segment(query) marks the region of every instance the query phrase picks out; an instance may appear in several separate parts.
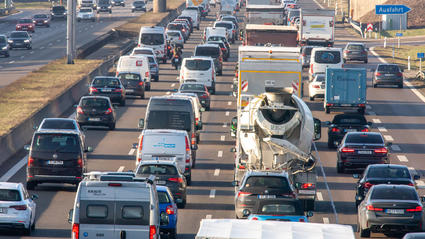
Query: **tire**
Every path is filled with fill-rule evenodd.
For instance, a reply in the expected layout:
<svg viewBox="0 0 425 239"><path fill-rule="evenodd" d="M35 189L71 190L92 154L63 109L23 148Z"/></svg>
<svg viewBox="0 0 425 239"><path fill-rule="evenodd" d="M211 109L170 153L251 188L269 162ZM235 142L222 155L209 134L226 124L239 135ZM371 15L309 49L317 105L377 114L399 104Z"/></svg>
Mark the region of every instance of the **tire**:
<svg viewBox="0 0 425 239"><path fill-rule="evenodd" d="M159 80L159 76L158 74L155 78L155 82L158 82Z"/></svg>
<svg viewBox="0 0 425 239"><path fill-rule="evenodd" d="M26 183L26 189L29 190L34 190L37 184L38 183L32 182L34 181L30 181Z"/></svg>
<svg viewBox="0 0 425 239"><path fill-rule="evenodd" d="M221 69L218 73L219 76L222 76L223 72L222 74L222 70Z"/></svg>
<svg viewBox="0 0 425 239"><path fill-rule="evenodd" d="M9 50L12 50L14 48L10 47Z"/></svg>
<svg viewBox="0 0 425 239"><path fill-rule="evenodd" d="M112 14L112 11L110 9L109 14Z"/></svg>
<svg viewBox="0 0 425 239"><path fill-rule="evenodd" d="M115 121L114 123L112 123L108 126L110 130L114 130L116 126L116 125ZM77 186L78 188L78 183Z"/></svg>
<svg viewBox="0 0 425 239"><path fill-rule="evenodd" d="M125 106L126 104L126 100L124 99L120 101L120 106Z"/></svg>
<svg viewBox="0 0 425 239"><path fill-rule="evenodd" d="M130 11L133 13L134 13L134 10Z"/></svg>
<svg viewBox="0 0 425 239"><path fill-rule="evenodd" d="M176 229L174 229L170 231L168 235L168 239L176 239L177 237Z"/></svg>
<svg viewBox="0 0 425 239"><path fill-rule="evenodd" d="M314 95L312 98L311 96L309 97L310 101L314 101Z"/></svg>
<svg viewBox="0 0 425 239"><path fill-rule="evenodd" d="M345 171L344 165L343 167L340 163L338 163L337 161L337 173L344 173Z"/></svg>
<svg viewBox="0 0 425 239"><path fill-rule="evenodd" d="M34 217L34 221L32 225L31 226L31 230L35 230L35 219Z"/></svg>
<svg viewBox="0 0 425 239"><path fill-rule="evenodd" d="M166 64L167 63L167 59L165 58L163 58L162 61L163 64Z"/></svg>
<svg viewBox="0 0 425 239"><path fill-rule="evenodd" d="M368 62L367 58L365 61L364 59L364 63L367 64Z"/></svg>
<svg viewBox="0 0 425 239"><path fill-rule="evenodd" d="M328 114L330 113L330 108L326 107L325 108L325 113Z"/></svg>
<svg viewBox="0 0 425 239"><path fill-rule="evenodd" d="M145 95L144 93L141 95L140 96L141 99L145 99Z"/></svg>
<svg viewBox="0 0 425 239"><path fill-rule="evenodd" d="M343 59L343 60L344 65L347 61L346 59Z"/></svg>
<svg viewBox="0 0 425 239"><path fill-rule="evenodd" d="M32 48L32 46L30 46L26 49L31 50Z"/></svg>
<svg viewBox="0 0 425 239"><path fill-rule="evenodd" d="M5 56L6 58L10 57L10 54L8 52Z"/></svg>
<svg viewBox="0 0 425 239"><path fill-rule="evenodd" d="M82 20L78 19L77 22L80 22Z"/></svg>
<svg viewBox="0 0 425 239"><path fill-rule="evenodd" d="M92 19L92 22L95 22L95 19Z"/></svg>
<svg viewBox="0 0 425 239"><path fill-rule="evenodd" d="M377 84L373 84L373 88L377 88Z"/></svg>
<svg viewBox="0 0 425 239"><path fill-rule="evenodd" d="M196 138L196 139L199 144L200 140L200 135L197 135ZM192 168L194 168L193 166Z"/></svg>
<svg viewBox="0 0 425 239"><path fill-rule="evenodd" d="M367 238L369 238L371 233L370 230L371 229L365 229L361 228L361 226L359 223L359 229L360 227L359 231L360 237Z"/></svg>
<svg viewBox="0 0 425 239"><path fill-rule="evenodd" d="M398 88L403 88L403 84L399 84L401 85L398 85Z"/></svg>
<svg viewBox="0 0 425 239"><path fill-rule="evenodd" d="M25 236L30 236L32 231L31 226L30 224L29 228L24 228L23 233Z"/></svg>
<svg viewBox="0 0 425 239"><path fill-rule="evenodd" d="M333 139L332 138L328 139L328 148L331 148L329 149L334 148L335 148L335 146L333 142L334 141L330 139Z"/></svg>
<svg viewBox="0 0 425 239"><path fill-rule="evenodd" d="M191 176L190 174L187 178L186 176L187 185L190 186L191 184Z"/></svg>
<svg viewBox="0 0 425 239"><path fill-rule="evenodd" d="M208 106L206 107L205 108L206 111L210 111L210 106Z"/></svg>
<svg viewBox="0 0 425 239"><path fill-rule="evenodd" d="M151 87L151 85L149 84L147 85L146 85L145 89L146 91L150 91Z"/></svg>

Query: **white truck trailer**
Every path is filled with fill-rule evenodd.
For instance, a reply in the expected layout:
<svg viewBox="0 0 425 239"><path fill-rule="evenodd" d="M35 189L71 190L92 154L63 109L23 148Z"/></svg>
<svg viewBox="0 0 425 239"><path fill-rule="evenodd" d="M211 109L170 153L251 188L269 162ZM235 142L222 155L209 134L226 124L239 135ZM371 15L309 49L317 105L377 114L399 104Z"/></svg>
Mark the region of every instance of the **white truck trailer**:
<svg viewBox="0 0 425 239"><path fill-rule="evenodd" d="M302 9L300 16L300 22L299 37L300 45L317 45L321 46L332 47L334 43L335 29L335 10L325 10L321 9L311 10Z"/></svg>
<svg viewBox="0 0 425 239"><path fill-rule="evenodd" d="M245 22L248 24L256 24L277 25L282 25L287 22L285 22L285 9L283 5L263 5L251 4L247 4L246 9L246 17L247 21Z"/></svg>

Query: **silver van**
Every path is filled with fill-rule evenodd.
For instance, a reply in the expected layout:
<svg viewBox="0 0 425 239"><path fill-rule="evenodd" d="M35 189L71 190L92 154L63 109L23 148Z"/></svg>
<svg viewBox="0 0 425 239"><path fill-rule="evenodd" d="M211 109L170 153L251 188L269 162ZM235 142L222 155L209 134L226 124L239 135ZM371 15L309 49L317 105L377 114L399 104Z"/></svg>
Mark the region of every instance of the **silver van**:
<svg viewBox="0 0 425 239"><path fill-rule="evenodd" d="M165 213L161 215L159 213L159 205L155 182L155 175L148 178L138 178L132 173L106 172L89 172L79 186L77 191L73 209L70 210L69 215L68 222L72 223L72 238L76 239L80 238L89 239L101 238L106 239L137 239L141 238L146 239L156 239L160 238L159 231L160 227L160 223L168 224L168 217Z"/></svg>

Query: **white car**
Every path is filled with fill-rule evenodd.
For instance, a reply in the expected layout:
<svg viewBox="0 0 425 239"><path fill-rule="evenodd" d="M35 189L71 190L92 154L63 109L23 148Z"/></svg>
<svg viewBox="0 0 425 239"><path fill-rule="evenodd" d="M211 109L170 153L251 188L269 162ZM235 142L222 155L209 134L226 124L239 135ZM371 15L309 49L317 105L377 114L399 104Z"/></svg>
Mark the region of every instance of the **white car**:
<svg viewBox="0 0 425 239"><path fill-rule="evenodd" d="M82 20L88 20L94 22L96 21L95 13L92 8L86 7L82 8L80 8L79 12L77 14L77 21L80 22Z"/></svg>
<svg viewBox="0 0 425 239"><path fill-rule="evenodd" d="M36 195L29 196L29 195L22 183L0 182L0 225L9 225L3 229L19 230L23 230L26 235L30 235L35 226L36 210L36 203L33 201L39 197Z"/></svg>
<svg viewBox="0 0 425 239"><path fill-rule="evenodd" d="M166 32L167 36L167 40L168 40L171 42L169 43L173 43L182 48L184 47L184 38L180 31L174 30L169 30Z"/></svg>
<svg viewBox="0 0 425 239"><path fill-rule="evenodd" d="M317 97L324 97L325 91L325 75L323 74L316 74L311 82L310 81L309 88L309 95L310 101L315 101L313 100Z"/></svg>

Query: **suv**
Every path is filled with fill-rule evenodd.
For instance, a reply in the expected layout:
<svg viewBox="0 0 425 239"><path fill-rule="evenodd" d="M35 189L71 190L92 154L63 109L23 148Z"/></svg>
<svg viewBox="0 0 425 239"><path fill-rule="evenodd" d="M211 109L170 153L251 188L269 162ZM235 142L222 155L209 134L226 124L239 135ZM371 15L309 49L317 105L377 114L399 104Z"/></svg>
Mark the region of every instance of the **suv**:
<svg viewBox="0 0 425 239"><path fill-rule="evenodd" d="M281 198L297 198L297 197L288 177L287 171L247 171L244 176L241 182L235 181L234 185L239 187L236 191L237 193L235 199L235 206L236 218L247 218L248 215L252 213L257 201L264 199Z"/></svg>
<svg viewBox="0 0 425 239"><path fill-rule="evenodd" d="M343 60L345 64L348 61L356 60L359 61L363 61L364 63L368 63L368 54L367 49L363 43L347 43L347 44L343 50Z"/></svg>
<svg viewBox="0 0 425 239"><path fill-rule="evenodd" d="M32 38L30 34L28 32L24 31L13 31L10 35L8 41L10 48L11 51L14 48L27 48L28 50L32 49Z"/></svg>
<svg viewBox="0 0 425 239"><path fill-rule="evenodd" d="M67 12L65 7L63 6L53 6L50 12L51 12L51 19L54 20L55 18L59 18L66 19L67 15Z"/></svg>
<svg viewBox="0 0 425 239"><path fill-rule="evenodd" d="M9 45L8 41L7 36L4 35L0 35L0 55L5 55L3 56L8 57L10 56L9 51L10 46Z"/></svg>
<svg viewBox="0 0 425 239"><path fill-rule="evenodd" d="M98 96L85 96L81 98L76 110L76 118L80 126L81 127L86 126L104 126L109 127L110 130L114 130L116 123L116 114L111 102L108 97Z"/></svg>
<svg viewBox="0 0 425 239"><path fill-rule="evenodd" d="M198 45L195 49L194 56L207 56L211 57L214 61L215 71L218 75L222 76L223 66L223 55L222 51L218 45L212 44L203 44L202 45Z"/></svg>
<svg viewBox="0 0 425 239"><path fill-rule="evenodd" d="M379 85L397 85L399 89L400 88L403 88L403 70L401 70L397 64L379 64L376 69L373 76L372 83L373 87L375 88Z"/></svg>
<svg viewBox="0 0 425 239"><path fill-rule="evenodd" d="M97 13L102 12L109 12L110 15L112 12L112 5L110 0L99 0L97 7Z"/></svg>
<svg viewBox="0 0 425 239"><path fill-rule="evenodd" d="M33 190L38 184L47 182L50 183L68 183L78 185L82 179L83 175L86 171L86 163L87 165L86 153L92 151L91 147L86 147L83 139L78 132L66 130L53 130L44 130L35 132L32 139L31 145L26 145L24 149L29 150L27 169L27 173L26 186L28 190Z"/></svg>

